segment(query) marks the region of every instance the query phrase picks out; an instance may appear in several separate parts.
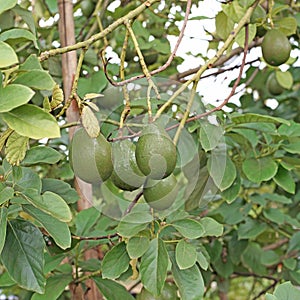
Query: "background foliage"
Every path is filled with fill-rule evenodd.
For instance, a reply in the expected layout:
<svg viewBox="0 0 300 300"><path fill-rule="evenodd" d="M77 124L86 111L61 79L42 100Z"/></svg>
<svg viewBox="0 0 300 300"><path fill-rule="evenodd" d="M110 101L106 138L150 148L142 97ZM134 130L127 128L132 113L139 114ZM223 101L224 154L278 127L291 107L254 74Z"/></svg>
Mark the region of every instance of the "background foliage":
<svg viewBox="0 0 300 300"><path fill-rule="evenodd" d="M181 185L172 213L152 213L144 202L127 210L136 195L118 190L108 181L93 192L101 204L77 212L79 196L74 187L74 175L68 161L68 127L65 113L72 98L78 102L84 126L97 133L99 119L102 133L109 139L116 139L124 106L119 97L120 90L112 87L107 78L119 81L143 74L147 76L165 63L172 52L167 36L180 37L180 27L191 2L193 11L200 1L148 1L149 7L139 1L121 1L113 11L108 9L112 1L81 0L74 4L76 43L73 49L59 48L57 4L55 0L8 0L0 4L0 64L1 72L0 105L1 134L0 201L0 238L1 266L0 285L4 293L17 295L22 299L71 299L71 285L80 285L85 292L87 280L91 278L106 299L134 299L134 295L140 293L141 284L157 299L168 284L183 299L298 299L300 292L294 287L300 285L299 260L300 236L299 187L300 151L299 96L300 76L298 56L300 21L299 4L294 1L271 1L235 0L222 3L221 8L213 20L217 29L200 38L208 41L207 53L198 53L199 67L180 74L176 68L185 60L177 55L153 80L159 87L162 97L152 100L152 115L157 116L172 95L176 108L162 111L167 123L176 127L168 132L184 147L176 176ZM234 94L239 83L238 101L230 101L232 95L224 95L221 106L216 109L211 104L204 106L196 84L206 76L230 75L237 67L243 70L230 85ZM293 49L291 57L283 68L266 65L260 55L262 36L272 27L280 29L289 39ZM77 49L79 62L70 99L65 99L61 89L62 83L61 53ZM146 96L137 93L132 95L131 113L125 122L129 123L147 114ZM266 84L270 73L274 73L283 91L279 96L271 95ZM97 249L98 259L86 259L84 254L90 248ZM108 46L122 61L110 61L105 53ZM180 120L189 136L185 141L184 134L177 136L176 131ZM143 94L150 81L139 80ZM263 8L263 13L253 10L259 1ZM208 17L200 14L192 19L200 22ZM246 59L249 53L260 53L255 59ZM245 24L248 30L249 46L245 41ZM139 64L139 49L146 61ZM137 42L128 36L131 29ZM174 299L166 294L163 299Z"/></svg>

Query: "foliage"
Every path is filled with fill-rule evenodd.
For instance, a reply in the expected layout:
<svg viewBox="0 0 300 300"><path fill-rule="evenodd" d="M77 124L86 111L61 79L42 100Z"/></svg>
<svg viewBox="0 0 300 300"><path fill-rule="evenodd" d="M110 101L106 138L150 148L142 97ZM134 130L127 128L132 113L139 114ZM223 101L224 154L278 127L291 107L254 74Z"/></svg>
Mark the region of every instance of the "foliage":
<svg viewBox="0 0 300 300"><path fill-rule="evenodd" d="M207 32L207 52L193 55L199 60L199 67L180 74L177 69L184 59L173 55L167 36L175 37L181 43L181 28L192 2L192 12L203 1L121 1L113 11L109 6L116 1L77 1L74 5L76 44L68 48L56 47L59 42L57 22L58 7L55 0L8 0L0 3L0 62L1 78L0 97L1 155L0 178L0 250L1 264L0 287L7 294L16 294L22 299L71 299L69 286L80 285L85 290L87 280L91 278L106 299L133 299L142 287L158 298L167 282L172 282L181 299L215 299L225 294L230 299L299 299L298 290L293 286L299 286L300 213L299 208L300 134L299 95L300 73L295 54L299 56L300 8L296 1L266 1L242 0L224 1L214 19L216 32ZM178 156L174 172L177 182L177 194L170 209L158 211L151 209L142 196L143 187L133 192L119 190L110 180L92 186L92 207L77 211L79 196L74 183L74 175L68 159L69 127L82 125L90 136L95 137L101 131L110 144L128 137L135 143L141 129L154 120L164 127L176 145ZM261 57L252 61L247 60L248 49L260 49L263 34L272 28L280 30L289 40L293 51L284 68L267 65ZM218 76L225 72L229 77L238 66L241 72L230 84L230 96L225 95L220 106L204 105L197 87L206 76ZM77 51L78 63L70 98L63 96L61 56L71 50ZM72 99L77 103L81 118L76 122L68 123L66 112ZM266 82L272 73L284 91L278 96L270 94ZM85 253L92 248L97 249L99 259L85 259ZM119 60L111 61L105 51L110 47ZM128 82L122 88L112 87L113 80ZM189 22L205 20L207 16L198 15L190 18ZM231 100L239 86L238 101ZM165 64L170 55L170 62L157 72L158 68Z"/></svg>

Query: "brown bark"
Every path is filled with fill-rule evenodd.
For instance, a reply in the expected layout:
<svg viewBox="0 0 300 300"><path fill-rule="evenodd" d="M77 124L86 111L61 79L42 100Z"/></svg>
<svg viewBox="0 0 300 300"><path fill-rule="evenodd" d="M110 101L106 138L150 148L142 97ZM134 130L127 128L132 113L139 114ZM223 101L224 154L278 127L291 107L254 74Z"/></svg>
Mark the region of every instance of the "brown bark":
<svg viewBox="0 0 300 300"><path fill-rule="evenodd" d="M72 0L58 0L58 5L60 17L59 22L59 30L61 46L63 47L75 44L75 30L73 14L73 7ZM73 51L62 54L62 65L63 87L65 99L68 99L71 93L72 85L77 65L77 60L76 51ZM78 300L84 299L89 300L99 300L103 299L93 280L89 280L85 282L88 291L83 290L81 285L74 285L70 286L72 298ZM92 191L90 185L76 178L75 183L75 187L81 199L78 202L78 211L82 210L91 206L89 199L91 199ZM66 113L67 121L70 122L78 121L79 117L79 112L77 104L75 100L73 100ZM98 257L97 251L92 249L85 252L85 259L96 258ZM70 128L69 135L70 139L72 138L75 128Z"/></svg>

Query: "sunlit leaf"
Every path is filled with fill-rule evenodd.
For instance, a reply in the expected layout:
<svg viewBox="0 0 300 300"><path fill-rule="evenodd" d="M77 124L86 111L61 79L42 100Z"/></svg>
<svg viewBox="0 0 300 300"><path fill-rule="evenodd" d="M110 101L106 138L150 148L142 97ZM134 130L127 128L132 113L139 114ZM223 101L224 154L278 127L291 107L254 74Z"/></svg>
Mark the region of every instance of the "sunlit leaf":
<svg viewBox="0 0 300 300"><path fill-rule="evenodd" d="M25 104L8 112L2 114L4 121L13 129L18 133L25 136L35 139L48 138L55 138L60 137L60 129L56 120L53 116L46 112L42 109L34 105L29 104Z"/></svg>

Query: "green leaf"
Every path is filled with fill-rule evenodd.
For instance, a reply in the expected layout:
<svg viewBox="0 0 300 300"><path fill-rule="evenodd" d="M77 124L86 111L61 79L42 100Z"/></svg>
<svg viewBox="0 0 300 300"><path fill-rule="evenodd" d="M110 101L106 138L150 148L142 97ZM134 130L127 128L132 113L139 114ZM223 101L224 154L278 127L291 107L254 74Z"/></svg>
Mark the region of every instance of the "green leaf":
<svg viewBox="0 0 300 300"><path fill-rule="evenodd" d="M142 257L140 267L141 280L145 288L151 293L157 297L161 292L167 275L168 264L169 260L167 251L164 243L160 238L156 238L151 241L148 249Z"/></svg>
<svg viewBox="0 0 300 300"><path fill-rule="evenodd" d="M10 276L7 271L5 272L3 272L0 276L0 284L1 288L15 286L16 284L16 283Z"/></svg>
<svg viewBox="0 0 300 300"><path fill-rule="evenodd" d="M15 52L11 46L4 42L0 41L0 68L5 68L13 65L18 63L18 58ZM0 12L1 10L1 5L0 7Z"/></svg>
<svg viewBox="0 0 300 300"><path fill-rule="evenodd" d="M52 192L48 191L44 192L42 196L35 191L37 190L32 189L28 188L30 189L25 190L23 194L24 194L25 198L29 203L48 214L59 220L64 222L68 222L72 220L72 215L69 207L63 199L58 195Z"/></svg>
<svg viewBox="0 0 300 300"><path fill-rule="evenodd" d="M196 239L204 235L205 231L204 227L200 223L195 220L191 219L181 219L183 220L178 220L173 222L171 225L180 233L185 237L191 239Z"/></svg>
<svg viewBox="0 0 300 300"><path fill-rule="evenodd" d="M123 217L120 221L117 227L117 231L121 236L130 237L135 235L139 232L147 227L149 223L153 222L153 216L150 215L149 212L131 212Z"/></svg>
<svg viewBox="0 0 300 300"><path fill-rule="evenodd" d="M17 4L17 0L8 0L6 1L1 1L0 6L0 14L4 13L3 12L12 8Z"/></svg>
<svg viewBox="0 0 300 300"><path fill-rule="evenodd" d="M238 175L234 182L228 189L224 190L221 194L222 198L224 198L229 204L236 200L240 192L241 188L241 179Z"/></svg>
<svg viewBox="0 0 300 300"><path fill-rule="evenodd" d="M219 223L215 220L213 218L207 217L203 217L205 218L201 218L200 222L202 225L205 231L203 236L213 236L217 237L222 235L223 233L223 225Z"/></svg>
<svg viewBox="0 0 300 300"><path fill-rule="evenodd" d="M31 54L25 61L25 62L20 65L20 70L28 71L35 70L43 70L43 69L39 60L36 54ZM28 12L27 10L26 12Z"/></svg>
<svg viewBox="0 0 300 300"><path fill-rule="evenodd" d="M226 40L229 36L233 30L234 26L234 23L231 18L226 15L223 11L222 11L218 13L215 19L216 23L216 31L218 35L221 39Z"/></svg>
<svg viewBox="0 0 300 300"><path fill-rule="evenodd" d="M45 289L45 293L41 295L42 294L34 294L31 298L31 300L50 300L48 299L54 300L58 298L63 293L65 289L72 280L72 275L70 274L56 274L52 276L47 278Z"/></svg>
<svg viewBox="0 0 300 300"><path fill-rule="evenodd" d="M33 188L33 189L37 190L38 194L41 190L41 186L42 186L41 180L38 174L29 168L23 167L21 167L22 173L22 178L16 181L16 188L21 191L29 188Z"/></svg>
<svg viewBox="0 0 300 300"><path fill-rule="evenodd" d="M12 165L19 165L20 163L24 158L25 157L29 142L29 138L27 137L22 136L15 132L14 132L8 137L7 141L5 151L7 161Z"/></svg>
<svg viewBox="0 0 300 300"><path fill-rule="evenodd" d="M266 266L272 266L279 263L281 259L280 257L275 251L269 250L270 251L265 251L262 253L261 260L262 264Z"/></svg>
<svg viewBox="0 0 300 300"><path fill-rule="evenodd" d="M244 161L242 165L242 169L248 179L253 182L258 183L262 182L263 181L267 181L274 177L276 175L278 167L276 162L271 157L267 156L269 157L255 158L249 158Z"/></svg>
<svg viewBox="0 0 300 300"><path fill-rule="evenodd" d="M101 70L99 71L91 74L88 78L84 78L80 77L78 83L78 94L82 99L86 94L93 93L98 93L102 91L105 87L107 84L107 80L103 71Z"/></svg>
<svg viewBox="0 0 300 300"><path fill-rule="evenodd" d="M297 232L293 234L289 242L289 246L287 252L289 252L293 250L297 250L298 251L300 247L300 232Z"/></svg>
<svg viewBox="0 0 300 300"><path fill-rule="evenodd" d="M300 297L300 291L288 281L289 282L285 282L279 285L275 288L274 294L278 299L291 300L299 299Z"/></svg>
<svg viewBox="0 0 300 300"><path fill-rule="evenodd" d="M126 250L126 246L125 242L121 242L115 246L108 252L106 254L104 257L102 264L102 274L103 278L114 279L118 278L118 277L128 269L130 260Z"/></svg>
<svg viewBox="0 0 300 300"><path fill-rule="evenodd" d="M275 23L274 21L275 26L287 36L289 36L295 34L297 29L297 22L295 18L291 16L292 17L282 17L278 19L275 19Z"/></svg>
<svg viewBox="0 0 300 300"><path fill-rule="evenodd" d="M236 177L236 168L234 164L230 158L226 154L217 152L215 153L213 152L209 158L207 164L209 173L217 187L222 191L223 191L230 187L233 183Z"/></svg>
<svg viewBox="0 0 300 300"><path fill-rule="evenodd" d="M49 74L49 73L43 70L39 70L35 69L27 72L22 72L18 75L14 81L14 83L18 84L22 84L35 89L42 90L51 90L55 87L55 82Z"/></svg>
<svg viewBox="0 0 300 300"><path fill-rule="evenodd" d="M92 277L92 278L96 284L100 291L105 297L106 299L113 300L121 300L119 299L126 300L134 300L135 298L126 290L124 286L114 281L107 279L103 279L99 277Z"/></svg>
<svg viewBox="0 0 300 300"><path fill-rule="evenodd" d="M21 135L23 135L34 139L51 138L55 138L60 137L60 129L56 120L53 116L46 112L42 109L34 105L29 104L25 104L8 112L2 114L3 119L9 126L11 128Z"/></svg>
<svg viewBox="0 0 300 300"><path fill-rule="evenodd" d="M21 17L24 22L28 25L28 27L32 33L36 36L36 25L35 20L33 17L32 11L30 11L27 9L20 7L22 6L17 5L12 9L13 13L14 13Z"/></svg>
<svg viewBox="0 0 300 300"><path fill-rule="evenodd" d="M215 261L213 263L213 267L219 275L220 276L224 278L229 278L229 276L231 276L234 271L234 266L232 261L231 260L230 256L221 257L223 256L221 255L219 255Z"/></svg>
<svg viewBox="0 0 300 300"><path fill-rule="evenodd" d="M282 124L278 129L278 133L281 135L291 137L299 137L300 135L300 125L299 123L291 122L290 125Z"/></svg>
<svg viewBox="0 0 300 300"><path fill-rule="evenodd" d="M26 86L19 84L10 84L5 87L6 88L1 88L0 91L0 112L6 112L10 111L15 108L27 103L32 97L35 93L31 89Z"/></svg>
<svg viewBox="0 0 300 300"><path fill-rule="evenodd" d="M77 202L79 200L79 196L75 189L71 187L71 185L64 181L52 178L43 178L42 181L42 192L48 191L53 192L57 194L62 198L66 201L65 202L69 204Z"/></svg>
<svg viewBox="0 0 300 300"><path fill-rule="evenodd" d="M205 256L202 250L198 250L197 248L197 261L202 269L207 270L209 266L209 257Z"/></svg>
<svg viewBox="0 0 300 300"><path fill-rule="evenodd" d="M253 123L258 123L265 122L263 123L283 124L290 125L290 121L280 118L264 115L257 114L253 113L247 113L242 115L238 114L233 114L231 117L232 122L236 124Z"/></svg>
<svg viewBox="0 0 300 300"><path fill-rule="evenodd" d="M292 74L288 71L283 72L283 71L278 70L274 73L276 74L276 78L280 86L281 86L286 89L291 89L293 85L293 78Z"/></svg>
<svg viewBox="0 0 300 300"><path fill-rule="evenodd" d="M269 208L265 210L264 209L263 214L264 216L271 221L277 224L282 225L285 221L285 214L281 212L281 211L276 208Z"/></svg>
<svg viewBox="0 0 300 300"><path fill-rule="evenodd" d="M195 265L197 258L197 254L195 246L189 243L184 240L181 240L181 241L177 243L175 252L176 262L179 268L179 269L184 270L182 269L187 269Z"/></svg>
<svg viewBox="0 0 300 300"><path fill-rule="evenodd" d="M245 43L245 29L242 29L237 35L235 40L240 47L244 47ZM256 25L254 24L248 24L249 35L248 38L248 43L249 43L255 38L256 34Z"/></svg>
<svg viewBox="0 0 300 300"><path fill-rule="evenodd" d="M203 123L200 128L200 136L199 136L202 147L205 151L209 151L217 147L219 144L221 140L224 135L224 130L222 127L218 126L208 123Z"/></svg>
<svg viewBox="0 0 300 300"><path fill-rule="evenodd" d="M293 194L295 193L296 185L294 180L290 172L284 168L280 166L278 169L276 176L272 179L276 182L276 184L289 193Z"/></svg>
<svg viewBox="0 0 300 300"><path fill-rule="evenodd" d="M265 273L266 269L262 264L261 262L261 258L263 251L259 244L252 242L250 242L245 250L242 255L242 261L245 267L246 266L251 272L256 272L254 273L260 275Z"/></svg>
<svg viewBox="0 0 300 300"><path fill-rule="evenodd" d="M4 187L1 191L1 189L0 187L1 192L0 190L0 205L1 205L6 202L13 198L14 196L14 189L11 187L8 186Z"/></svg>
<svg viewBox="0 0 300 300"><path fill-rule="evenodd" d="M23 205L23 210L36 219L45 229L53 239L57 245L63 249L69 248L71 245L71 234L69 228L67 224L58 220L50 215L42 211L31 205Z"/></svg>
<svg viewBox="0 0 300 300"><path fill-rule="evenodd" d="M270 194L266 194L268 193L262 195L264 196L264 197L269 200L274 202L286 204L289 204L293 202L292 199L289 198L283 195L279 195L274 193Z"/></svg>
<svg viewBox="0 0 300 300"><path fill-rule="evenodd" d="M39 48L37 44L37 40L35 36L29 31L25 29L18 28L14 28L14 29L7 30L0 34L0 41L5 41L11 39L21 39L21 38L32 41L36 49L40 49Z"/></svg>
<svg viewBox="0 0 300 300"><path fill-rule="evenodd" d="M238 229L238 237L240 240L243 239L254 239L259 235L266 230L267 226L265 223L260 223L252 219L248 218L247 218L245 223L240 225Z"/></svg>
<svg viewBox="0 0 300 300"><path fill-rule="evenodd" d="M176 285L178 286L180 294L182 300L196 300L203 299L203 296L205 288L203 279L199 268L195 265L190 268L184 270L180 270L176 263L175 258L171 255L172 265L172 271Z"/></svg>
<svg viewBox="0 0 300 300"><path fill-rule="evenodd" d="M23 161L23 164L27 164L29 165L43 163L50 164L54 164L61 160L63 156L59 152L52 148L47 146L37 146L29 149L26 153L26 155Z"/></svg>
<svg viewBox="0 0 300 300"><path fill-rule="evenodd" d="M131 259L138 258L142 256L148 249L149 248L150 242L148 238L144 236L134 236L129 239L127 244L126 247L128 253Z"/></svg>
<svg viewBox="0 0 300 300"><path fill-rule="evenodd" d="M243 16L244 16L246 11L246 7L241 6L238 1L234 1L229 5L222 5L222 9L227 16L235 22L238 23Z"/></svg>
<svg viewBox="0 0 300 300"><path fill-rule="evenodd" d="M45 281L44 272L44 250L45 246L42 234L36 227L27 221L17 220L13 220L8 222L5 245L1 254L1 259L3 264L9 273L13 280L17 282L20 287L40 293L44 292Z"/></svg>
<svg viewBox="0 0 300 300"><path fill-rule="evenodd" d="M0 238L1 236L0 243L0 253L1 255L2 250L4 246L6 237L7 221L7 208L5 207L0 207ZM2 191L1 192L2 194Z"/></svg>
<svg viewBox="0 0 300 300"><path fill-rule="evenodd" d="M293 154L300 154L300 141L296 141L298 142L294 142L289 144L282 144L281 147L286 151Z"/></svg>
<svg viewBox="0 0 300 300"><path fill-rule="evenodd" d="M98 220L100 216L100 212L95 207L91 207L80 211L76 216L75 222L76 228L76 235L81 236L83 236L88 235L92 228Z"/></svg>

